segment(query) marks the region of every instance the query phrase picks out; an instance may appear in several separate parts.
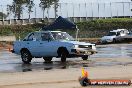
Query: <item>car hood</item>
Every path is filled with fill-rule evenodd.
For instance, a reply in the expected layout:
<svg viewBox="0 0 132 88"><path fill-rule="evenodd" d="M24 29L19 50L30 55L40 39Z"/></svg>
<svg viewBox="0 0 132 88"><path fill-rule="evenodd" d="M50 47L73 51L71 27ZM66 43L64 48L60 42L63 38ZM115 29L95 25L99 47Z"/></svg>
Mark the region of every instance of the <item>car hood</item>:
<svg viewBox="0 0 132 88"><path fill-rule="evenodd" d="M84 42L74 41L62 41L64 42L73 43L71 44L80 45L96 45L94 44Z"/></svg>

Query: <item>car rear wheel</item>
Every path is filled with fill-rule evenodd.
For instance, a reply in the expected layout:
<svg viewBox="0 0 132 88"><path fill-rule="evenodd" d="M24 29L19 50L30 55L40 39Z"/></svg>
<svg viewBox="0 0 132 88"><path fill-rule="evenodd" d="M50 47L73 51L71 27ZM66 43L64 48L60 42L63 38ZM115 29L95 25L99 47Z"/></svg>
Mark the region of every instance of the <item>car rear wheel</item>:
<svg viewBox="0 0 132 88"><path fill-rule="evenodd" d="M43 57L43 59L44 59L46 63L50 63L51 62L53 57Z"/></svg>
<svg viewBox="0 0 132 88"><path fill-rule="evenodd" d="M31 62L32 58L31 53L27 50L22 50L21 53L21 57L23 62L27 64L29 64Z"/></svg>
<svg viewBox="0 0 132 88"><path fill-rule="evenodd" d="M88 56L83 56L82 59L84 60L88 60Z"/></svg>

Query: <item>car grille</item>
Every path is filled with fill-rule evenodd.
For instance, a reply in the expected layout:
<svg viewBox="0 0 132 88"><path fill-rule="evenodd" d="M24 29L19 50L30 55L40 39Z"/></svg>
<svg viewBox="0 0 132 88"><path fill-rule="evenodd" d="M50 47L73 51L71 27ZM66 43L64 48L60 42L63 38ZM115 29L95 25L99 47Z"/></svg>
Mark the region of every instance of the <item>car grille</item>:
<svg viewBox="0 0 132 88"><path fill-rule="evenodd" d="M92 45L79 45L79 48L85 48L92 49Z"/></svg>

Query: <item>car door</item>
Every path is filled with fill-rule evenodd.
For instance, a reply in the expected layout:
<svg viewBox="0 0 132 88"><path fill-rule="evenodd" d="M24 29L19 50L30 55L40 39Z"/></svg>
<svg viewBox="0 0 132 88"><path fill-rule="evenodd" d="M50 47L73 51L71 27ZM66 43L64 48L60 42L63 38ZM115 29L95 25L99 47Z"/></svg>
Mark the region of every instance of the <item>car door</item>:
<svg viewBox="0 0 132 88"><path fill-rule="evenodd" d="M25 45L28 49L32 55L32 56L36 56L36 57L40 56L40 50L39 52L40 46L39 48L40 42L40 35L39 37L40 34L36 32L34 33L32 33L28 36L26 41L24 41L25 43Z"/></svg>
<svg viewBox="0 0 132 88"><path fill-rule="evenodd" d="M57 56L57 52L55 43L54 42L53 38L50 33L41 33L41 39L39 47L41 48L40 51L41 51L40 54L41 56L46 57L53 56L51 57L56 56Z"/></svg>

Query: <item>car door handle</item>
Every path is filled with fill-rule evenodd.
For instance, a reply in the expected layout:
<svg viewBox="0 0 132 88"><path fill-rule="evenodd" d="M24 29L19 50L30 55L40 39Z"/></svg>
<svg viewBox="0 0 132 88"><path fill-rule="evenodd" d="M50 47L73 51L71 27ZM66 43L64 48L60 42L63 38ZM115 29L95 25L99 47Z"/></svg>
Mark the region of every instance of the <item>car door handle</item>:
<svg viewBox="0 0 132 88"><path fill-rule="evenodd" d="M42 44L44 43L39 43Z"/></svg>
<svg viewBox="0 0 132 88"><path fill-rule="evenodd" d="M29 44L28 42L27 44Z"/></svg>

